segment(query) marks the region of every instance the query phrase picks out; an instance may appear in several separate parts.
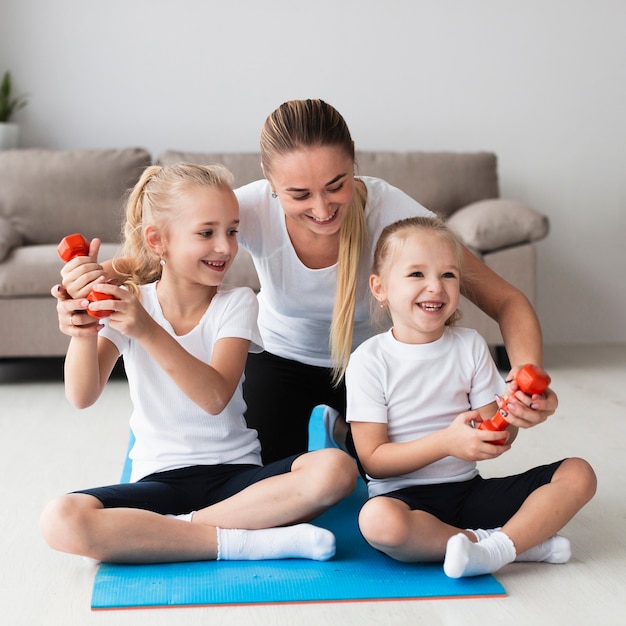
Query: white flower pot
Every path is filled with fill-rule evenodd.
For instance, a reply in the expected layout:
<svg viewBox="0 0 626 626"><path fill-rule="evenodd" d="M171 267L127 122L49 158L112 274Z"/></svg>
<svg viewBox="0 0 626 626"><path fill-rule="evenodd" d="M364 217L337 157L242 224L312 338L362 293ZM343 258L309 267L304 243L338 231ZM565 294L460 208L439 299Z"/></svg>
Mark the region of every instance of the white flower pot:
<svg viewBox="0 0 626 626"><path fill-rule="evenodd" d="M14 149L18 147L19 137L19 128L17 124L8 122L0 122L0 149Z"/></svg>

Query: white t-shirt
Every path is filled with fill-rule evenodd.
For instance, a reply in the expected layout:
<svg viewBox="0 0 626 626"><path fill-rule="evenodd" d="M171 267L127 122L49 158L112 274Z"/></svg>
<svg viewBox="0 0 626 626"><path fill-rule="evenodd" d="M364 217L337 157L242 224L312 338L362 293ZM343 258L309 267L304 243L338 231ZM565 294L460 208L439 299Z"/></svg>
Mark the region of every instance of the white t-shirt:
<svg viewBox="0 0 626 626"><path fill-rule="evenodd" d="M329 344L330 326L335 298L337 265L321 269L308 269L298 258L287 232L284 212L278 198L272 198L268 181L260 180L235 190L240 205L241 221L239 232L239 242L252 256L261 284L259 299L260 308L258 322L265 349L273 354L315 366L330 367L332 363ZM402 191L377 178L360 177L367 187L367 202L365 208L368 237L359 272L353 344L354 348L377 332L370 324L370 295L368 283L375 245L382 230L385 226L398 220L417 215L433 214Z"/></svg>
<svg viewBox="0 0 626 626"><path fill-rule="evenodd" d="M503 394L505 384L490 355L486 342L474 329L447 327L439 340L425 344L409 344L396 341L391 330L367 340L352 355L346 373L347 401L347 422L387 423L389 442L402 442L411 441L444 429L462 412L481 407L494 401L495 394ZM479 473L475 463L449 456L411 473L395 477L369 480L368 487L370 497L414 485L434 484L469 480Z"/></svg>
<svg viewBox="0 0 626 626"><path fill-rule="evenodd" d="M138 343L107 326L99 334L113 342L123 357L129 385L133 408L130 424L136 440L130 454L132 461L131 482L152 473L190 466L241 463L261 465L260 448L256 430L248 428L244 418L246 406L242 394L243 376L228 406L219 415L211 415L202 409L186 395ZM217 292L197 326L184 336L177 336L170 324L163 316L156 292L156 283L141 286L142 304L148 313L191 354L205 362L210 362L214 345L221 338L233 337L251 340L250 351L259 353L262 345L256 322L258 306L255 294L251 289L219 286Z"/></svg>

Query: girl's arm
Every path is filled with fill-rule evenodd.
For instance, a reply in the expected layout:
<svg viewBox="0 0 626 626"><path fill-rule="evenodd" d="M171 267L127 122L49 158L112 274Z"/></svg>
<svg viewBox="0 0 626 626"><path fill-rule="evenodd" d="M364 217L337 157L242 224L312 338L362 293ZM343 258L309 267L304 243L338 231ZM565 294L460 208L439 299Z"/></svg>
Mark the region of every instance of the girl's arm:
<svg viewBox="0 0 626 626"><path fill-rule="evenodd" d="M474 429L470 424L472 420L479 421L493 415L498 406L492 402L490 410L483 406L484 416L478 411L468 411L460 414L448 427L436 432L408 442L389 442L387 424L381 423L351 421L351 430L358 457L366 472L374 478L385 478L409 473L418 470L447 456L451 456L472 461L485 460L498 457L510 448L509 443L499 446L491 442L503 439L503 433Z"/></svg>
<svg viewBox="0 0 626 626"><path fill-rule="evenodd" d="M205 362L191 355L170 335L155 323L157 327L154 332L139 341L143 347L185 394L206 412L212 415L216 415L222 412L230 402L243 373L247 357L250 341L242 338L222 338L216 342L210 363Z"/></svg>
<svg viewBox="0 0 626 626"><path fill-rule="evenodd" d="M69 402L77 408L85 408L94 404L100 396L115 364L119 355L116 347L108 340L94 334L89 336L71 338L66 357L64 367L65 393Z"/></svg>
<svg viewBox="0 0 626 626"><path fill-rule="evenodd" d="M148 314L137 297L127 290L113 284L98 284L96 290L115 296L116 300L107 300L94 303L92 307L112 310L108 323L111 328L137 341L186 395L208 413L215 415L221 413L230 401L242 376L246 362L250 341L246 339L236 337L222 338L214 345L210 363L201 360L192 355Z"/></svg>

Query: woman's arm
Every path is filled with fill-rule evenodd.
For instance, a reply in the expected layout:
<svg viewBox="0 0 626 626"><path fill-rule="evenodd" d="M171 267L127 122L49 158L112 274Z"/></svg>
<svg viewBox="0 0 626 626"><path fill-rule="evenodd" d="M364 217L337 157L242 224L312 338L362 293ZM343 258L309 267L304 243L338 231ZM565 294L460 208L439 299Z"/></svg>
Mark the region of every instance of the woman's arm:
<svg viewBox="0 0 626 626"><path fill-rule="evenodd" d="M498 322L510 361L513 365L509 378L513 378L518 369L528 363L543 366L543 338L538 318L530 302L522 292L506 281L465 248L463 261L465 278L461 285L463 294L488 315ZM549 387L544 395L531 398L518 391L507 409L517 427L526 428L534 426L544 421L555 412L559 402L556 395Z"/></svg>
<svg viewBox="0 0 626 626"><path fill-rule="evenodd" d="M513 366L520 367L527 363L543 366L543 341L541 328L536 314L530 302L521 291L506 281L468 250L464 247L462 293L499 324L508 355Z"/></svg>

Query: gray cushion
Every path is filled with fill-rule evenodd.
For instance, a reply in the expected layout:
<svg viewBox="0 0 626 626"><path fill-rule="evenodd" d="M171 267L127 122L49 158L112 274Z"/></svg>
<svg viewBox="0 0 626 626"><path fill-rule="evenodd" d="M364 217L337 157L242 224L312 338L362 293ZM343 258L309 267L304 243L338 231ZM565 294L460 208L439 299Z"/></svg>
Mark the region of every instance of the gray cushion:
<svg viewBox="0 0 626 626"><path fill-rule="evenodd" d="M546 236L549 230L549 223L548 218L530 207L520 202L506 199L492 199L470 204L451 215L447 221L448 225L452 228L467 246L474 248L482 252L487 252L506 247L539 240Z"/></svg>
<svg viewBox="0 0 626 626"><path fill-rule="evenodd" d="M402 190L427 208L445 218L464 206L480 200L499 197L499 191L497 171L497 160L495 154L488 152L465 153L447 152L408 152L356 151L358 174L379 177Z"/></svg>
<svg viewBox="0 0 626 626"><path fill-rule="evenodd" d="M150 154L144 149L130 148L118 150L85 150L67 151L30 149L22 150L0 151L0 215L10 222L26 244L42 244L58 242L67 234L80 231L88 238L99 237L104 241L119 242L124 206L124 197L128 189L135 184L144 168L151 163Z"/></svg>

